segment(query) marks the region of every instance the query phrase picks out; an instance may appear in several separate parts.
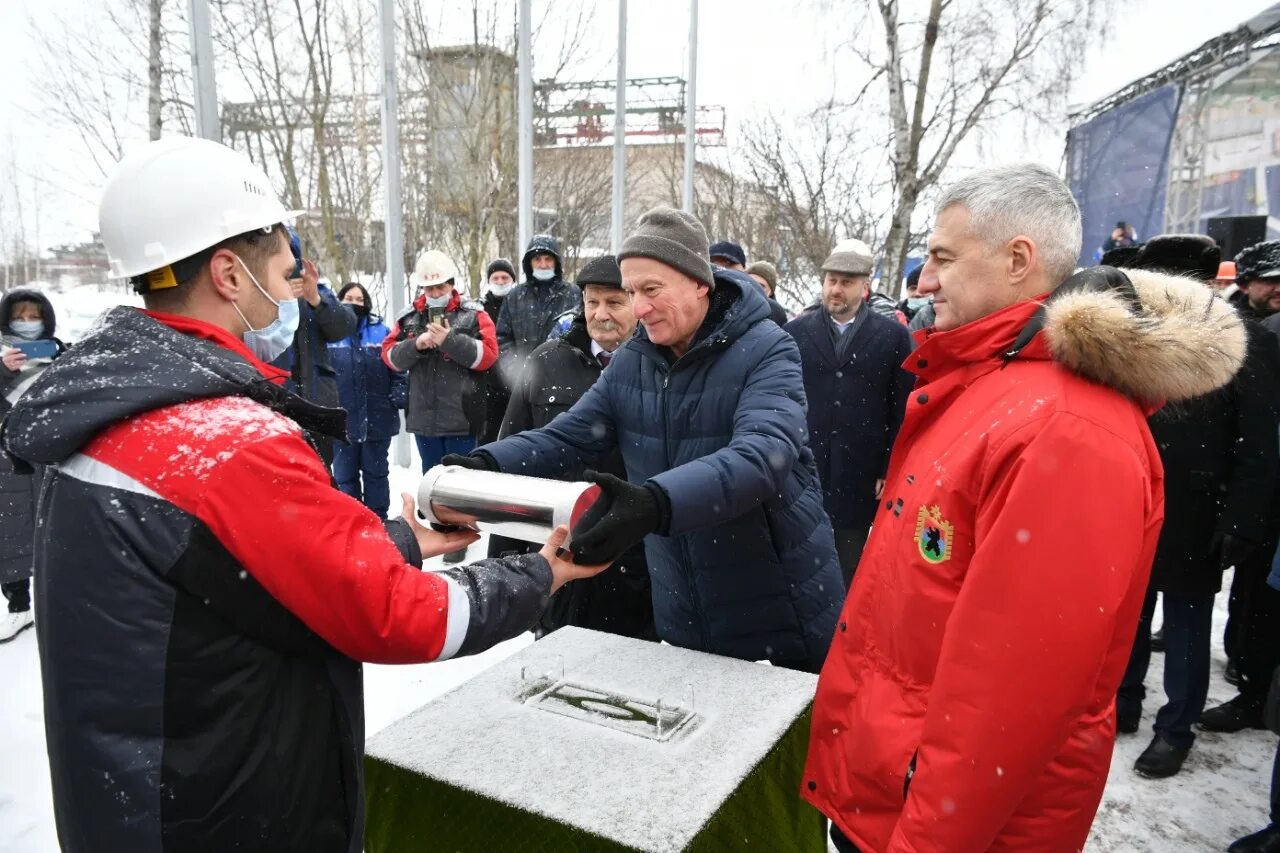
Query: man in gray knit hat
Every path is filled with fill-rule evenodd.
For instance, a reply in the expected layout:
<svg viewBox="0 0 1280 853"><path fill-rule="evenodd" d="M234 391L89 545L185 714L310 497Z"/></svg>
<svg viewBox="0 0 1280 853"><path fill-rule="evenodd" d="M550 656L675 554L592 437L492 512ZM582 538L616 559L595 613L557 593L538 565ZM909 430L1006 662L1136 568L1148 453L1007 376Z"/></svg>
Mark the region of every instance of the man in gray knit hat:
<svg viewBox="0 0 1280 853"><path fill-rule="evenodd" d="M480 448L467 457L449 457L444 462L547 478L595 466L615 449L621 452L626 478L589 472L585 475L604 489L604 497L575 528L572 549L578 562L610 562L642 539L647 553L657 635L673 645L817 672L833 635L844 587L806 429L804 388L796 342L771 321L764 292L744 272L711 268L705 229L693 216L671 208L657 208L643 215L619 252L622 281L641 329L615 351L609 367L576 404L547 425Z"/></svg>

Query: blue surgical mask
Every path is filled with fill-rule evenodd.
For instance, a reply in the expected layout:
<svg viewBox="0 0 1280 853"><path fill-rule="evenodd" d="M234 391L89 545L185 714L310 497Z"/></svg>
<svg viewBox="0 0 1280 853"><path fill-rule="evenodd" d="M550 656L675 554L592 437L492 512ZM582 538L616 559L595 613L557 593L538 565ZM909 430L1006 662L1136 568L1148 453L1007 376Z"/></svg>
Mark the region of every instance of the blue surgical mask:
<svg viewBox="0 0 1280 853"><path fill-rule="evenodd" d="M279 356L292 344L298 328L300 316L296 298L279 302L272 298L263 288L244 262L237 256L239 262L261 293L278 308L277 319L262 329L254 330L235 303L232 305L249 328L242 336L245 344L255 356L264 361L270 362Z"/></svg>
<svg viewBox="0 0 1280 853"><path fill-rule="evenodd" d="M427 296L426 303L429 307L438 308L446 308L452 298L452 291L441 296L435 297Z"/></svg>
<svg viewBox="0 0 1280 853"><path fill-rule="evenodd" d="M10 323L10 328L15 335L23 339L33 341L39 339L44 330L44 322L41 320L15 320Z"/></svg>
<svg viewBox="0 0 1280 853"><path fill-rule="evenodd" d="M534 279L541 281L547 281L553 279L555 276L555 272L554 268L546 268L542 269L534 269L532 272Z"/></svg>
<svg viewBox="0 0 1280 853"><path fill-rule="evenodd" d="M918 310L931 302L931 297L911 297L907 299L907 306L912 310Z"/></svg>

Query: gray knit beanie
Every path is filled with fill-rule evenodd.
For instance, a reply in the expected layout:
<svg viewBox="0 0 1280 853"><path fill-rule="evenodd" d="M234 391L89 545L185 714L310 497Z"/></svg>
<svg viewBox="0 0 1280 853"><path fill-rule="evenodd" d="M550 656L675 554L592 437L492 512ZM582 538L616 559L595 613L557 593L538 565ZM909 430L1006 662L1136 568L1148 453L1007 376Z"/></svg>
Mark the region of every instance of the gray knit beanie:
<svg viewBox="0 0 1280 853"><path fill-rule="evenodd" d="M711 287L715 287L712 266L709 259L709 242L704 226L691 214L668 207L657 207L641 216L630 236L625 239L618 255L619 262L631 257L643 257L659 261Z"/></svg>
<svg viewBox="0 0 1280 853"><path fill-rule="evenodd" d="M748 275L757 275L765 279L768 283L771 290L776 290L778 277L778 271L774 264L763 260L753 262L747 267L746 271Z"/></svg>

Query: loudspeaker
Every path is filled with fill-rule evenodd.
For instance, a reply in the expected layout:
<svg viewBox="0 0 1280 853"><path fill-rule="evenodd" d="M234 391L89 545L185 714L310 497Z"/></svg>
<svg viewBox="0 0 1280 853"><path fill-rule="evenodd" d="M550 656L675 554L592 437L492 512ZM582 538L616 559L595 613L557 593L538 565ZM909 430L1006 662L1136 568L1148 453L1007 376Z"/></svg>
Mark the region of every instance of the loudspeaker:
<svg viewBox="0 0 1280 853"><path fill-rule="evenodd" d="M1247 248L1266 239L1267 216L1263 215L1242 215L1209 218L1207 224L1207 235L1215 240L1221 248L1223 260L1230 260Z"/></svg>

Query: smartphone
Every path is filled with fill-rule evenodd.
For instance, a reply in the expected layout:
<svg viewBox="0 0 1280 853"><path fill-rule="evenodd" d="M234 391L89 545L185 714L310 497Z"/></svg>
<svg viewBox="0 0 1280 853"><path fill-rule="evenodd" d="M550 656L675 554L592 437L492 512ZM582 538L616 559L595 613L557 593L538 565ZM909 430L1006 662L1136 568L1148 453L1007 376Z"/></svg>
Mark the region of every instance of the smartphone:
<svg viewBox="0 0 1280 853"><path fill-rule="evenodd" d="M445 308L429 307L428 310L428 319L430 324L442 325L445 317Z"/></svg>
<svg viewBox="0 0 1280 853"><path fill-rule="evenodd" d="M55 358L58 353L58 347L56 341L46 339L31 341L19 341L13 344L15 348L23 352L29 359L48 358Z"/></svg>

